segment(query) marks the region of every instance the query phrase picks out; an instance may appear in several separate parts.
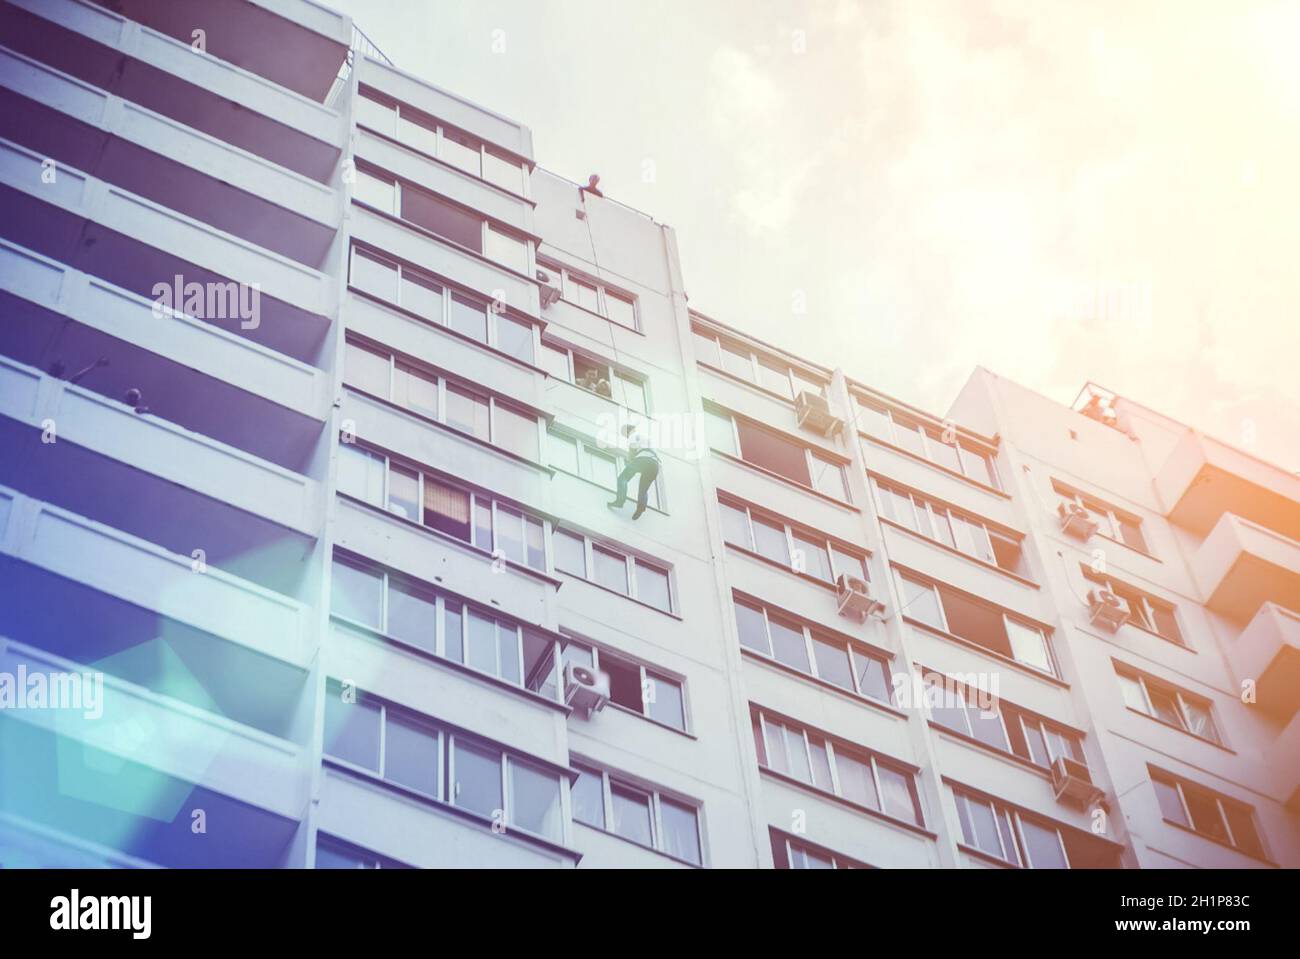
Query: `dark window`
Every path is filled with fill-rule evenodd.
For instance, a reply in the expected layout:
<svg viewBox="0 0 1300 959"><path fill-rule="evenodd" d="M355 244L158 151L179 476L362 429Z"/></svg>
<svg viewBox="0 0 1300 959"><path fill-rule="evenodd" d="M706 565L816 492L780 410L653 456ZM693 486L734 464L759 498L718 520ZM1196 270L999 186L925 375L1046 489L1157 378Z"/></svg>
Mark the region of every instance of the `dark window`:
<svg viewBox="0 0 1300 959"><path fill-rule="evenodd" d="M758 427L741 418L736 423L740 439L741 456L745 461L778 474L804 486L811 486L811 481L804 447L788 441L771 432Z"/></svg>
<svg viewBox="0 0 1300 959"><path fill-rule="evenodd" d="M448 240L482 254L482 219L422 190L403 184L401 195L403 218Z"/></svg>

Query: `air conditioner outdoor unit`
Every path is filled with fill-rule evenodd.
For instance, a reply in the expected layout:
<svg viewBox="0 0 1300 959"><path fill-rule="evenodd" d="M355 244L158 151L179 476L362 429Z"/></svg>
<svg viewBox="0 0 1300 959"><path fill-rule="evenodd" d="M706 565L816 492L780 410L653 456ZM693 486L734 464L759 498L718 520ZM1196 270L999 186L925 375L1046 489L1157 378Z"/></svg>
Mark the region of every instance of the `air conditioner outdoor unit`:
<svg viewBox="0 0 1300 959"><path fill-rule="evenodd" d="M1111 632L1115 632L1129 620L1130 614L1127 604L1123 599L1108 589L1100 588L1088 592L1089 618L1092 624L1104 627Z"/></svg>
<svg viewBox="0 0 1300 959"><path fill-rule="evenodd" d="M1051 767L1051 781L1055 797L1058 801L1086 809L1103 796L1103 792L1092 783L1087 766L1079 761L1063 756L1056 758Z"/></svg>
<svg viewBox="0 0 1300 959"><path fill-rule="evenodd" d="M590 719L593 714L603 708L610 698L610 678L607 673L576 663L567 663L564 670L564 691L566 704L575 709L583 711L585 718Z"/></svg>
<svg viewBox="0 0 1300 959"><path fill-rule="evenodd" d="M885 606L871 597L868 583L861 578L850 574L840 574L837 579L838 603L838 611L840 615L864 622L872 613L883 614Z"/></svg>
<svg viewBox="0 0 1300 959"><path fill-rule="evenodd" d="M809 390L804 390L799 393L795 400L797 421L800 428L808 429L825 437L829 437L843 429L845 421L834 415L827 399L820 394Z"/></svg>
<svg viewBox="0 0 1300 959"><path fill-rule="evenodd" d="M1063 500L1058 505L1058 512L1061 529L1066 533L1080 540L1086 541L1096 532L1098 525L1086 509L1079 504Z"/></svg>

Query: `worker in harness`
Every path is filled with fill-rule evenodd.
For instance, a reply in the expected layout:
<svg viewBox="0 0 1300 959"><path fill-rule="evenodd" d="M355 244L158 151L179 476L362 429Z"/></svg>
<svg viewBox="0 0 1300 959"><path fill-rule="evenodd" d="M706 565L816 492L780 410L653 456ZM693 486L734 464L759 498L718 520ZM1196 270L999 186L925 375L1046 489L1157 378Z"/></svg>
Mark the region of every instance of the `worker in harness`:
<svg viewBox="0 0 1300 959"><path fill-rule="evenodd" d="M635 425L628 425L622 430L628 441L628 456L626 465L617 478L617 489L616 498L607 505L611 508L620 509L626 502L628 485L632 478L639 475L640 479L636 500L637 506L632 516L633 520L639 518L646 509L649 492L657 477L661 464L657 453L649 447L640 428Z"/></svg>

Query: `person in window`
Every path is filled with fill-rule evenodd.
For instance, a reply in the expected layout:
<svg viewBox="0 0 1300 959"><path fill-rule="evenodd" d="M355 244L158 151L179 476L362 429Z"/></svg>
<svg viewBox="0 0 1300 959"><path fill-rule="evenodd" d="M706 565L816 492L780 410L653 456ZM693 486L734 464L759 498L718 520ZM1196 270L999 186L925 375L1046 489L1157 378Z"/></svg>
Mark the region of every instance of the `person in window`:
<svg viewBox="0 0 1300 959"><path fill-rule="evenodd" d="M627 464L618 477L616 498L607 505L612 508L619 509L626 503L628 485L632 478L639 475L640 481L637 493L637 507L632 516L633 520L639 518L646 509L649 492L657 477L661 464L657 453L647 445L646 439L641 429L634 425L628 425L622 430L628 441L628 453Z"/></svg>
<svg viewBox="0 0 1300 959"><path fill-rule="evenodd" d="M608 381L595 368L589 368L579 379L577 385L582 388L612 399L612 390Z"/></svg>

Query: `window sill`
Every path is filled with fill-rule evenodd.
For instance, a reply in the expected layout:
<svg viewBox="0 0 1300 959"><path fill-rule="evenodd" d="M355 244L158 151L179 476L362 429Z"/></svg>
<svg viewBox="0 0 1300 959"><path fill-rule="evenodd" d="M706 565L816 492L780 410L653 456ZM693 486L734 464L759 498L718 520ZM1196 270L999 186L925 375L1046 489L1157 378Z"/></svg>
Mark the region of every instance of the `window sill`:
<svg viewBox="0 0 1300 959"><path fill-rule="evenodd" d="M1028 587L1035 589L1041 589L1039 584L1022 576L1004 569L994 564L970 555L940 541L927 536L900 523L882 515L878 515L879 523L899 530L978 566L999 574Z"/></svg>
<svg viewBox="0 0 1300 959"><path fill-rule="evenodd" d="M495 820L438 798L384 779L371 771L363 769L345 761L340 761L328 756L322 756L322 765L418 803L430 809L442 812L481 826L497 835L508 836L579 862L583 854L558 842L532 833L510 824L498 824Z"/></svg>
<svg viewBox="0 0 1300 959"><path fill-rule="evenodd" d="M410 417L422 423L436 427L441 431L466 440L499 455L544 472L550 476L554 476L555 470L537 461L494 444L489 441L457 429L431 417L405 407L400 404L354 386L344 384L344 389L378 403L394 411Z"/></svg>
<svg viewBox="0 0 1300 959"><path fill-rule="evenodd" d="M331 612L330 620L361 634L372 641L396 648L413 655L422 660L449 669L454 672L483 682L508 692L517 697L568 715L573 709L561 701L550 698L486 672L448 658L419 645L391 636L368 625Z"/></svg>
<svg viewBox="0 0 1300 959"><path fill-rule="evenodd" d="M915 823L900 819L870 807L865 806L841 796L827 792L791 776L778 772L760 764L758 768L761 774L813 795L866 815L881 822L933 840L938 838L937 833Z"/></svg>
<svg viewBox="0 0 1300 959"><path fill-rule="evenodd" d="M733 454L711 448L712 454L764 476L774 479L784 484L808 494L819 498L843 509L858 513L862 511L850 502L842 500L768 469L749 462Z"/></svg>
<svg viewBox="0 0 1300 959"><path fill-rule="evenodd" d="M561 570L560 572L565 578L584 583L592 587L637 604L645 608L680 621L684 621L682 616L675 612L666 610L597 582Z"/></svg>
<svg viewBox="0 0 1300 959"><path fill-rule="evenodd" d="M1005 860L1000 857L969 845L959 840L955 847L960 851L982 861L1007 869L1017 870L1025 867Z"/></svg>
<svg viewBox="0 0 1300 959"><path fill-rule="evenodd" d="M942 465L903 447L898 446L888 440L865 432L858 429L859 438L906 456L911 459L926 466L965 483L982 491L1006 500L1012 500L1011 495L998 488L967 476L962 473Z"/></svg>
<svg viewBox="0 0 1300 959"><path fill-rule="evenodd" d="M1133 546L1121 540L1105 534L1098 531L1095 535L1110 542L1122 547L1127 550L1152 561L1163 565L1163 561L1148 551Z"/></svg>
<svg viewBox="0 0 1300 959"><path fill-rule="evenodd" d="M641 329L627 326L597 312L565 298L561 297L554 303L562 303L580 312L609 324L614 327L643 337L647 336ZM546 266L538 266L539 269L546 270ZM638 322L639 320L639 309L638 311ZM598 284L602 282L597 280Z"/></svg>
<svg viewBox="0 0 1300 959"><path fill-rule="evenodd" d="M1174 730L1199 742L1221 750L1232 755L1237 755L1236 751L1223 744L1207 738L1199 736L1180 726L1153 715L1146 713L1131 706L1125 706L1128 711L1170 729Z"/></svg>
<svg viewBox="0 0 1300 959"><path fill-rule="evenodd" d="M639 719L693 741L698 741L698 737L686 729L680 729L676 727L628 707L610 700L607 704L607 708L612 708L619 712Z"/></svg>
<svg viewBox="0 0 1300 959"><path fill-rule="evenodd" d="M1057 676L1021 662L971 640L948 632L907 616L903 614L902 619L906 623L938 637L968 648L991 658L1017 670L1061 688L1070 688L1070 684Z"/></svg>
<svg viewBox="0 0 1300 959"><path fill-rule="evenodd" d="M546 374L545 369L506 352L495 346L477 339L377 295L348 283L346 290L351 294L396 312L425 326L482 350L494 356L530 371ZM540 415L544 415L550 420L551 414L513 398L509 398L512 403L525 407ZM431 271L423 270L438 278L438 282L450 288L455 286ZM386 253L385 258L398 259ZM384 349L393 349L384 343Z"/></svg>
<svg viewBox="0 0 1300 959"><path fill-rule="evenodd" d="M864 705L893 717L906 720L909 714L888 703L868 697L787 665L749 647L740 645L741 657L748 657L761 664L803 681L810 683L826 691L838 694L854 703Z"/></svg>
<svg viewBox="0 0 1300 959"><path fill-rule="evenodd" d="M1209 836L1181 823L1166 817L1161 817L1165 823L1182 831L1230 850L1242 856L1267 865L1274 868L1281 868L1278 863L1265 857L1247 852L1225 841Z"/></svg>

